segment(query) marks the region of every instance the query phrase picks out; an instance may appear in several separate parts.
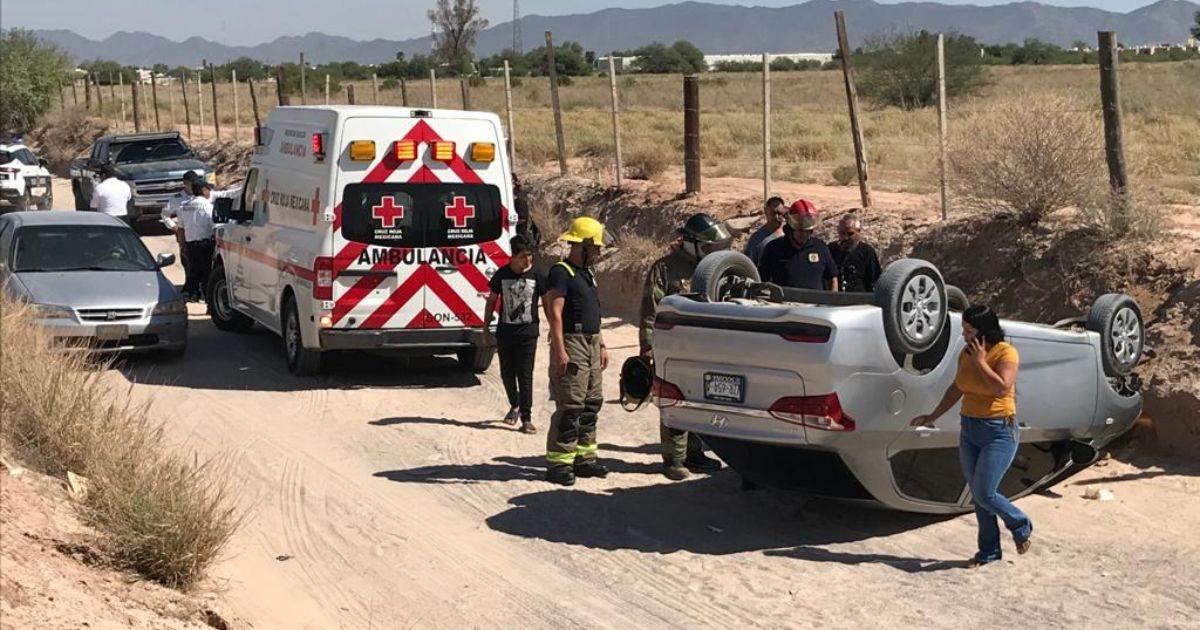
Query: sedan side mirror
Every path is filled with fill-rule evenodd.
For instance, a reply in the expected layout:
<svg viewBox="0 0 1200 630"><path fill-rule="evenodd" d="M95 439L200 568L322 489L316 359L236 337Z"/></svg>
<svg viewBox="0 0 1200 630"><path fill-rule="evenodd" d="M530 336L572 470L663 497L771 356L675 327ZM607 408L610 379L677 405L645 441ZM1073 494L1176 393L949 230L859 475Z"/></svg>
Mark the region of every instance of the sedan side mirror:
<svg viewBox="0 0 1200 630"><path fill-rule="evenodd" d="M176 260L175 254L163 253L157 256L156 262L159 269L170 266L174 264Z"/></svg>

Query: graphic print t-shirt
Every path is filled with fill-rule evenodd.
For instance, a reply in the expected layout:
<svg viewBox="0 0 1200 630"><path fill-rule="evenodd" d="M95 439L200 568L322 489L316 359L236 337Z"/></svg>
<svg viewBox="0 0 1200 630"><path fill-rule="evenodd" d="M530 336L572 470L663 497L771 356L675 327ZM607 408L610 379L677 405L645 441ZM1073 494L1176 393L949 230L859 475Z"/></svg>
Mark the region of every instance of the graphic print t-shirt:
<svg viewBox="0 0 1200 630"><path fill-rule="evenodd" d="M538 313L540 298L545 292L546 282L544 274L535 268L519 274L506 265L498 270L489 281L490 290L500 296L497 335L501 337L537 337L539 333L539 317Z"/></svg>

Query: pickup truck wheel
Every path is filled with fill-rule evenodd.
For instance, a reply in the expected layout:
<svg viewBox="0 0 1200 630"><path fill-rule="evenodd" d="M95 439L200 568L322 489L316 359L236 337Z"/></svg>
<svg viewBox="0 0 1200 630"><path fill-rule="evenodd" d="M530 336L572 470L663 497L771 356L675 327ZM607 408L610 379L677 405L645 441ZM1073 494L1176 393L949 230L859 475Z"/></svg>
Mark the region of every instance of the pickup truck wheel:
<svg viewBox="0 0 1200 630"><path fill-rule="evenodd" d="M457 351L457 358L462 367L470 370L475 373L480 374L486 372L490 367L494 359L495 353L495 348L478 346L474 346Z"/></svg>
<svg viewBox="0 0 1200 630"><path fill-rule="evenodd" d="M1137 366L1141 358L1144 346L1144 326L1139 307L1130 296L1122 294L1105 294L1096 299L1089 313L1085 329L1100 334L1102 367L1107 377L1128 376Z"/></svg>
<svg viewBox="0 0 1200 630"><path fill-rule="evenodd" d="M322 359L321 352L303 347L298 309L293 298L289 297L285 302L282 328L285 353L289 369L295 376L310 376L319 373L321 369Z"/></svg>
<svg viewBox="0 0 1200 630"><path fill-rule="evenodd" d="M916 259L902 259L888 266L876 284L875 293L876 304L882 309L884 329L890 350L895 354L916 355L930 349L937 341L947 323L948 315L948 302L945 284L936 267L927 261Z"/></svg>
<svg viewBox="0 0 1200 630"><path fill-rule="evenodd" d="M210 272L206 294L211 301L210 308L210 318L218 329L227 332L246 332L253 326L253 319L235 310L233 306L223 265L219 265Z"/></svg>
<svg viewBox="0 0 1200 630"><path fill-rule="evenodd" d="M727 294L728 281L732 278L745 278L759 283L760 278L757 268L749 258L739 252L726 250L712 253L702 258L692 276L691 291L707 296L709 301L716 302L723 301Z"/></svg>

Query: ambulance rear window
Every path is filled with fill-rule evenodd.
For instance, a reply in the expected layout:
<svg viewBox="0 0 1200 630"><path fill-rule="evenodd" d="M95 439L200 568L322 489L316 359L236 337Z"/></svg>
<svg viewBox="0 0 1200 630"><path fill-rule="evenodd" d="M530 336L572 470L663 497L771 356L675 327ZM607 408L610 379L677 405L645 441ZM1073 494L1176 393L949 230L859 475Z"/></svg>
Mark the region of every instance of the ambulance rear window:
<svg viewBox="0 0 1200 630"><path fill-rule="evenodd" d="M499 187L483 184L353 184L346 187L343 195L342 228L343 236L350 241L390 247L447 247L471 245L496 240L501 234L501 200Z"/></svg>

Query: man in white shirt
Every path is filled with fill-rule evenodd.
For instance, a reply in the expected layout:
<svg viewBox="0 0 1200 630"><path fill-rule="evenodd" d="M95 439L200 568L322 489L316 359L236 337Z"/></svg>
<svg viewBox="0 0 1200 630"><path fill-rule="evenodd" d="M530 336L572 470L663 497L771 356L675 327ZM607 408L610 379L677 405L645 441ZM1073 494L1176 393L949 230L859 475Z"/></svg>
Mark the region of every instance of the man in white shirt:
<svg viewBox="0 0 1200 630"><path fill-rule="evenodd" d="M111 165L101 166L102 181L94 187L91 202L90 209L112 216L128 220L128 207L132 197L132 191L129 185L116 177L115 170Z"/></svg>
<svg viewBox="0 0 1200 630"><path fill-rule="evenodd" d="M185 282L182 290L185 296L194 301L200 300L206 288L214 251L213 227L212 214L213 210L212 193L212 186L209 182L201 180L193 183L194 196L180 208L178 215L183 227L186 253Z"/></svg>
<svg viewBox="0 0 1200 630"><path fill-rule="evenodd" d="M180 254L180 260L183 267L187 269L186 248L186 242L183 229L178 220L179 214L183 205L193 197L193 184L202 177L194 171L189 171L183 176L181 190L170 198L162 213L163 222L175 235Z"/></svg>

